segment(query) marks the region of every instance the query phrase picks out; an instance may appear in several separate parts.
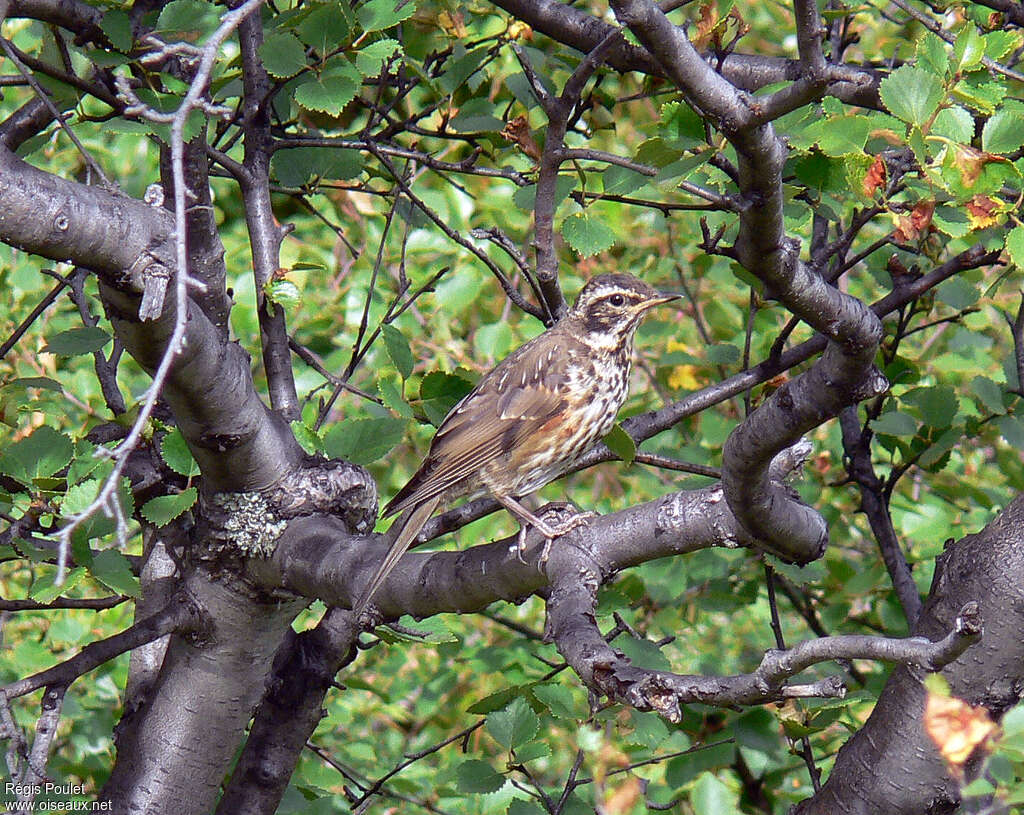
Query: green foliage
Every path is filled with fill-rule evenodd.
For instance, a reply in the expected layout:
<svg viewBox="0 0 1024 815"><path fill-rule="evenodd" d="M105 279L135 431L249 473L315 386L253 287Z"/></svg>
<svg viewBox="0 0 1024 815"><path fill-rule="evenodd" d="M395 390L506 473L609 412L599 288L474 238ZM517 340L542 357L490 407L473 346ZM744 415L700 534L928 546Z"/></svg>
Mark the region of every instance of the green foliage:
<svg viewBox="0 0 1024 815"><path fill-rule="evenodd" d="M502 132L517 115L540 147L548 124L509 45L515 41L557 94L581 55L533 31L529 39L495 6L385 0L352 2L281 2L264 9L261 59L273 82L273 134L320 140L274 150L271 165L275 217L296 228L282 244L280 266L289 273L262 291L286 312L289 333L336 375L353 370L321 427L317 422L332 386L313 368L294 360L303 418L291 425L304 450L368 464L386 501L419 464L435 427L492 364L540 331L541 323L511 307L484 262L441 231L409 194L398 195L391 169L356 144L387 126L391 167L438 220L516 279L514 264L473 230L498 229L532 261L538 162ZM783 216L806 261L817 223L837 246L857 219L872 217L825 266L849 293L873 303L971 247L1002 248L1007 265L959 272L888 320L879 360L892 389L857 413L871 433L876 474L892 481L891 518L924 593L945 539L975 530L1024 485L1024 433L1014 354L1004 315L1016 315L1024 265L1024 231L1013 192L1022 188L1024 115L1019 85L983 62L1008 59L1022 44L1019 31L987 24L988 9L968 2L950 7L952 44L920 27L898 25L870 8L825 10L857 36L843 60L883 66L878 110L825 96L772 123L789 150ZM622 813L642 813L644 797L687 813L764 812L749 792L757 787L777 814L807 794L811 784L789 740L807 738L826 775L837 748L868 713L888 668L858 663L868 690L835 700L742 711L689 706L678 724L619 708L591 710L586 693L543 637L542 603L497 603L485 614L415 622L363 652L323 703L327 714L313 739L359 779L377 779L409 755L426 751L384 787L447 812L533 815L544 810L513 785L529 776L557 800L579 752L587 783L568 796L565 813L591 812L621 790ZM625 416L661 407L768 358L791 316L728 257L701 249L702 222L728 246L736 236L736 213L703 210L691 187L732 197L737 153L667 83L602 69L566 145L616 154L632 166L580 159L561 166L554 197L560 279L569 300L594 273L625 270L689 296L671 315L652 315L637 338L637 359ZM134 363L123 361L117 374L128 414L113 417L97 380L92 352L111 350L112 325L84 326L77 307L62 293L4 358L0 372L0 501L7 516L40 515L36 530L4 551L0 596L39 600L139 594L130 559L142 553L142 525L158 530L196 505L198 470L180 431L154 420L142 441L161 477L135 506L127 485L120 487L130 538L118 549L114 521L100 513L73 536L74 562L61 585L43 543L94 500L112 465L86 437L102 425L128 425L150 380ZM624 621L638 634L616 637L613 646L641 665L683 673L727 674L752 670L774 638L762 566L745 551L715 551L625 568L602 592L596 620L604 632ZM816 455L798 489L829 520L832 545L820 563L778 570L830 634L907 632L847 471L838 430L832 422L809 433ZM79 90L50 77L46 81L80 139L122 189L139 198L156 179L164 127L121 116ZM64 69L63 48L84 76L97 64L137 82L142 101L174 111L188 87L168 68L138 64L129 13L107 3L96 7L111 50L61 41L38 22L4 29L26 53ZM6 681L33 673L130 624L131 603L100 615L76 609L15 615L6 626L0 670ZM126 670L123 658L71 687L65 707L80 712L50 766L52 775L102 785L113 755L111 734ZM568 477L542 490L542 500L572 499L585 508L607 513L710 480L635 464L636 445L617 426L605 441L624 461ZM260 390L260 333L243 200L217 160L213 199L234 298L230 329L252 358ZM643 445L643 451L719 467L725 440L748 409L743 394L695 413ZM53 286L37 258L2 249L3 331L9 335ZM724 16L734 6L750 29L737 51L796 57L778 33L793 29L788 5L704 3ZM286 802L292 811L342 811L345 780L315 755L303 755ZM225 8L195 0L173 0L152 21L166 39L203 43ZM993 782L1016 802L1024 769L1019 710L1009 712L991 764ZM53 128L20 148L26 160L69 177L84 175L81 155ZM186 129L237 163L244 159L240 125L193 113ZM211 96L234 110L242 94L237 42L231 41L214 67ZM437 542L463 548L512 534L518 526L501 512ZM777 604L788 643L815 635L781 591ZM4 118L31 98L31 90L12 84L0 102ZM84 300L101 316L95 281L89 277ZM447 266L449 270L405 309L407 299ZM781 383L754 388L750 408ZM787 348L812 336L798 322ZM521 277L514 284L533 303L535 294ZM471 734L431 750L474 724Z"/></svg>

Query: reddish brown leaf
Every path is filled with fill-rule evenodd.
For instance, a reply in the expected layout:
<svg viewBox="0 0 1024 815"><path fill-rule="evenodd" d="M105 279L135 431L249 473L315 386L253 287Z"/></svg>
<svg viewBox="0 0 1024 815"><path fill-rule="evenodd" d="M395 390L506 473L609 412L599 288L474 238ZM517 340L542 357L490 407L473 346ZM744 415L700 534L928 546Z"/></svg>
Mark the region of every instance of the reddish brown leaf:
<svg viewBox="0 0 1024 815"><path fill-rule="evenodd" d="M862 189L865 196L872 197L878 189L884 185L886 180L886 167L884 161L880 155L874 157L874 159L862 182Z"/></svg>
<svg viewBox="0 0 1024 815"><path fill-rule="evenodd" d="M536 161L540 159L541 153L540 149L532 135L525 115L520 115L507 123L501 132L502 136L515 144L528 156Z"/></svg>

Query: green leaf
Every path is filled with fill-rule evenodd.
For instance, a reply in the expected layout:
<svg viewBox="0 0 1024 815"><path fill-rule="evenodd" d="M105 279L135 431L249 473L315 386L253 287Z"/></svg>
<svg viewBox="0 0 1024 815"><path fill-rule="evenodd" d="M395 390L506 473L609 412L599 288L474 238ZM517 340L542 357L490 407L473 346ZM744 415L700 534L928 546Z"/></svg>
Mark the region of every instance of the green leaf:
<svg viewBox="0 0 1024 815"><path fill-rule="evenodd" d="M985 50L985 42L974 25L968 22L957 36L954 45L954 57L957 63L956 71L961 72L967 71L979 65Z"/></svg>
<svg viewBox="0 0 1024 815"><path fill-rule="evenodd" d="M402 50L399 42L393 39L382 39L364 46L356 53L355 62L357 70L365 77L374 77L380 74L386 62Z"/></svg>
<svg viewBox="0 0 1024 815"><path fill-rule="evenodd" d="M294 420L290 424L293 433L300 446L310 455L322 454L324 450L323 440L315 430L299 420Z"/></svg>
<svg viewBox="0 0 1024 815"><path fill-rule="evenodd" d="M404 437L408 422L404 419L387 416L348 421L337 424L328 431L324 439L326 453L333 458L342 458L357 464L368 464L382 457L400 443Z"/></svg>
<svg viewBox="0 0 1024 815"><path fill-rule="evenodd" d="M350 31L348 4L328 2L312 6L310 11L299 22L295 30L300 40L317 51L321 58L348 40Z"/></svg>
<svg viewBox="0 0 1024 815"><path fill-rule="evenodd" d="M513 201L517 207L525 211L532 211L535 206L536 191L537 187L534 183L517 189L513 195ZM554 203L556 207L567 197L577 184L579 179L576 175L561 174L556 180L556 188L554 196Z"/></svg>
<svg viewBox="0 0 1024 815"><path fill-rule="evenodd" d="M995 420L996 424L999 429L1002 436L1012 447L1019 449L1024 449L1024 424L1016 416L1004 415Z"/></svg>
<svg viewBox="0 0 1024 815"><path fill-rule="evenodd" d="M283 278L268 280L264 286L264 291L268 303L278 305L285 309L290 309L299 304L301 300L299 288L292 281Z"/></svg>
<svg viewBox="0 0 1024 815"><path fill-rule="evenodd" d="M384 324L381 328L381 332L388 355L403 379L407 379L412 372L415 362L408 340L396 327L390 324Z"/></svg>
<svg viewBox="0 0 1024 815"><path fill-rule="evenodd" d="M63 388L59 382L47 377L23 377L21 378L13 379L3 384L2 388L6 389L23 388L21 389L36 388L49 390L62 394Z"/></svg>
<svg viewBox="0 0 1024 815"><path fill-rule="evenodd" d="M130 51L134 42L130 17L126 12L120 9L110 9L104 13L100 27L116 50L123 52Z"/></svg>
<svg viewBox="0 0 1024 815"><path fill-rule="evenodd" d="M635 459L637 450L635 440L622 428L621 424L617 422L612 429L603 439L608 448L627 464L632 464Z"/></svg>
<svg viewBox="0 0 1024 815"><path fill-rule="evenodd" d="M545 815L545 810L535 803L519 799L515 799L509 805L505 815Z"/></svg>
<svg viewBox="0 0 1024 815"><path fill-rule="evenodd" d="M294 97L299 104L308 109L334 115L340 114L347 104L353 100L361 87L362 76L351 63L342 57L333 57L320 74L309 77L295 88Z"/></svg>
<svg viewBox="0 0 1024 815"><path fill-rule="evenodd" d="M192 477L199 475L200 471L182 434L179 429L176 428L165 435L161 443L161 455L165 463L173 470L181 475Z"/></svg>
<svg viewBox="0 0 1024 815"><path fill-rule="evenodd" d="M513 749L529 741L536 736L540 725L539 717L521 695L515 699L503 709L493 712L487 716L485 726L492 737L502 746L509 749Z"/></svg>
<svg viewBox="0 0 1024 815"><path fill-rule="evenodd" d="M416 5L412 0L371 0L357 9L357 18L364 31L369 32L386 29L410 17L415 13Z"/></svg>
<svg viewBox="0 0 1024 815"><path fill-rule="evenodd" d="M959 404L953 388L948 386L935 386L912 389L903 395L903 400L918 407L924 420L928 425L938 428L948 427L955 417Z"/></svg>
<svg viewBox="0 0 1024 815"><path fill-rule="evenodd" d="M132 573L129 561L122 553L114 549L108 549L96 553L89 570L92 576L116 593L138 598L141 594L141 587L138 578Z"/></svg>
<svg viewBox="0 0 1024 815"><path fill-rule="evenodd" d="M933 32L928 32L918 42L916 50L918 65L933 75L943 77L949 73L950 67L945 42Z"/></svg>
<svg viewBox="0 0 1024 815"><path fill-rule="evenodd" d="M474 334L473 343L475 357L479 360L488 359L500 359L506 356L512 348L515 341L511 328L506 320L500 320L499 322L480 326Z"/></svg>
<svg viewBox="0 0 1024 815"><path fill-rule="evenodd" d="M677 788L685 784L705 771L731 765L735 758L735 745L731 743L717 744L707 747L700 747L670 760L666 766L665 780L669 785Z"/></svg>
<svg viewBox="0 0 1024 815"><path fill-rule="evenodd" d="M932 73L910 65L903 65L880 82L879 91L883 104L895 116L908 123L920 126L927 122L945 96L941 81Z"/></svg>
<svg viewBox="0 0 1024 815"><path fill-rule="evenodd" d="M57 573L56 569L43 575L34 581L28 594L30 599L40 603L50 603L75 587L86 576L86 569L82 567L76 567L66 572L61 586L55 584Z"/></svg>
<svg viewBox="0 0 1024 815"><path fill-rule="evenodd" d="M274 174L283 185L296 187L304 185L313 178L348 180L356 178L363 172L364 163L358 151L350 149L323 147L303 147L275 151L271 161L271 167Z"/></svg>
<svg viewBox="0 0 1024 815"><path fill-rule="evenodd" d="M604 192L608 194L629 195L642 187L652 179L644 174L630 168L611 164L602 174Z"/></svg>
<svg viewBox="0 0 1024 815"><path fill-rule="evenodd" d="M158 496L147 501L141 508L141 513L146 520L158 527L162 527L189 509L195 504L197 497L197 491L195 487L190 487L177 494Z"/></svg>
<svg viewBox="0 0 1024 815"><path fill-rule="evenodd" d="M1024 226L1018 225L1007 234L1005 246L1011 260L1018 268L1024 270Z"/></svg>
<svg viewBox="0 0 1024 815"><path fill-rule="evenodd" d="M397 384L389 378L382 377L378 380L377 387L378 393L386 406L403 418L410 419L414 417L414 412L411 407L402 395L401 391Z"/></svg>
<svg viewBox="0 0 1024 815"><path fill-rule="evenodd" d="M873 127L871 120L864 116L844 116L822 121L818 145L827 156L838 157L862 152L868 136Z"/></svg>
<svg viewBox="0 0 1024 815"><path fill-rule="evenodd" d="M44 424L32 432L32 434L8 446L0 455L0 471L27 486L31 485L33 479L52 476L70 463L74 450L71 438Z"/></svg>
<svg viewBox="0 0 1024 815"><path fill-rule="evenodd" d="M523 745L515 750L515 758L517 763L522 764L543 758L546 758L552 755L552 750L545 742L535 741Z"/></svg>
<svg viewBox="0 0 1024 815"><path fill-rule="evenodd" d="M708 346L706 350L707 361L717 364L727 365L735 363L739 361L741 357L741 351L737 346L730 344L725 343Z"/></svg>
<svg viewBox="0 0 1024 815"><path fill-rule="evenodd" d="M61 501L60 509L62 516L68 517L80 514L94 501L99 492L102 481L98 479L87 479L68 488Z"/></svg>
<svg viewBox="0 0 1024 815"><path fill-rule="evenodd" d="M971 389L981 404L993 414L1004 414L1006 410L1003 400L1004 391L1001 385L986 377L976 376L971 380Z"/></svg>
<svg viewBox="0 0 1024 815"><path fill-rule="evenodd" d="M974 134L974 119L966 109L960 106L954 106L940 110L936 116L929 134L942 136L962 144L970 144Z"/></svg>
<svg viewBox="0 0 1024 815"><path fill-rule="evenodd" d="M586 713L577 702L576 698L571 689L559 684L541 684L533 687L530 692L534 698L548 709L553 717L573 720L584 717Z"/></svg>
<svg viewBox="0 0 1024 815"><path fill-rule="evenodd" d="M423 377L420 386L420 396L422 407L429 421L437 427L456 403L472 390L473 385L460 376L434 371Z"/></svg>
<svg viewBox="0 0 1024 815"><path fill-rule="evenodd" d="M505 784L505 777L499 773L487 762L477 759L470 759L459 765L456 769L456 775L458 783L458 789L463 792L472 793L488 793L495 792Z"/></svg>
<svg viewBox="0 0 1024 815"><path fill-rule="evenodd" d="M42 350L51 353L61 356L75 356L95 352L104 347L111 339L109 334L101 328L84 326L61 332L47 339L47 343Z"/></svg>
<svg viewBox="0 0 1024 815"><path fill-rule="evenodd" d="M997 112L985 123L982 133L982 148L988 152L998 154L1014 153L1024 144L1024 116L1006 110Z"/></svg>
<svg viewBox="0 0 1024 815"><path fill-rule="evenodd" d="M977 286L959 277L954 277L942 283L936 290L936 299L959 311L968 308L978 301L979 295Z"/></svg>
<svg viewBox="0 0 1024 815"><path fill-rule="evenodd" d="M259 50L264 66L269 74L278 78L287 78L295 75L306 66L306 55L304 46L292 32L276 32L267 36Z"/></svg>
<svg viewBox="0 0 1024 815"><path fill-rule="evenodd" d="M883 414L871 422L871 428L876 433L893 436L913 436L917 434L918 424L914 418L905 413L897 411L890 411Z"/></svg>
<svg viewBox="0 0 1024 815"><path fill-rule="evenodd" d="M933 214L932 223L938 230L951 237L963 237L971 231L970 222L963 210L958 208L946 206L937 206Z"/></svg>
<svg viewBox="0 0 1024 815"><path fill-rule="evenodd" d="M219 23L219 15L215 6L201 0L173 0L161 9L155 31L164 35L164 39L177 39L193 43L197 42L206 34L213 31Z"/></svg>
<svg viewBox="0 0 1024 815"><path fill-rule="evenodd" d="M614 231L602 221L585 213L580 213L567 217L562 224L561 233L570 246L585 258L609 250L614 244L616 239Z"/></svg>
<svg viewBox="0 0 1024 815"><path fill-rule="evenodd" d="M705 772L698 779L690 795L690 799L695 815L732 815L739 811L739 802L737 796L722 782L710 772Z"/></svg>
<svg viewBox="0 0 1024 815"><path fill-rule="evenodd" d="M1020 46L1022 39L1021 32L1009 30L997 30L984 35L986 56L994 60L999 60L1016 48Z"/></svg>

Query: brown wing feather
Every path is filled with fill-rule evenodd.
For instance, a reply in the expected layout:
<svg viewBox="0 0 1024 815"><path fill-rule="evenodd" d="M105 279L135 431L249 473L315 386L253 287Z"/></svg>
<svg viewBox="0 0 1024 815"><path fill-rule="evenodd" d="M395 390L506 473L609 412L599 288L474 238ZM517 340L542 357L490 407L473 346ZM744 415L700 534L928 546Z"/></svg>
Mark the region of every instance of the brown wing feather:
<svg viewBox="0 0 1024 815"><path fill-rule="evenodd" d="M386 517L442 493L460 480L474 473L535 432L563 409L565 398L560 387L566 380L568 344L576 342L571 336L560 337L557 327L544 336L546 341L538 344L538 337L521 347L485 376L477 385L445 418L439 427L426 458L417 472L384 509L382 515Z"/></svg>

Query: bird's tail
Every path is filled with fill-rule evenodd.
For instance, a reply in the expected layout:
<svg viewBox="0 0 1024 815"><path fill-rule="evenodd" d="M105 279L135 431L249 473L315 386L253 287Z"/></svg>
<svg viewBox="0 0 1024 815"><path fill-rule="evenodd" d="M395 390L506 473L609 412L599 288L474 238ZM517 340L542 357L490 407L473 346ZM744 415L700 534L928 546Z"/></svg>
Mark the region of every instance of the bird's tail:
<svg viewBox="0 0 1024 815"><path fill-rule="evenodd" d="M354 611L357 617L362 614L376 592L414 541L440 502L440 496L435 496L415 506L402 515L394 525L400 529L386 556L371 581L363 591L354 606Z"/></svg>

